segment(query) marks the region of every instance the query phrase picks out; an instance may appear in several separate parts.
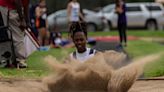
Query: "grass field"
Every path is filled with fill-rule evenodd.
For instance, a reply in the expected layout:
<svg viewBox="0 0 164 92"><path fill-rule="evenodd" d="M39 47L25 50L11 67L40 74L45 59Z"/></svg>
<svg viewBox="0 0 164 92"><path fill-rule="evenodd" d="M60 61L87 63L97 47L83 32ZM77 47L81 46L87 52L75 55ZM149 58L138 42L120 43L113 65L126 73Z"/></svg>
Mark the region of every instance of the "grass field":
<svg viewBox="0 0 164 92"><path fill-rule="evenodd" d="M51 72L46 65L44 61L44 57L48 55L51 55L55 57L60 61L68 55L73 49L72 48L70 49L52 49L48 51L37 51L30 56L27 60L28 64L28 68L26 69L10 69L0 68L0 76L7 78L13 77L34 78L39 78L43 77L47 75ZM125 49L132 58L136 58L151 54L160 52L164 52L164 45L162 45L158 43L150 41L146 41L139 40L135 41L129 41L128 43L128 47L125 48ZM164 56L157 60L156 62L148 64L145 68L144 73L145 77L160 76L164 75ZM128 31L128 35L140 37L144 37L159 38L164 38L164 31L138 31L134 30L136 31ZM113 32L95 32L89 33L89 36L107 36L111 35L111 36L119 34L115 31L111 31ZM65 33L64 35L66 35Z"/></svg>
<svg viewBox="0 0 164 92"><path fill-rule="evenodd" d="M164 37L164 31L151 31L145 30L147 31L143 30L140 31L136 30L129 30L127 33L127 35L135 36L140 37ZM97 33L93 32L90 32L89 35L92 36L109 36L109 35L113 36L117 36L118 34L119 33L115 30L116 31L106 32L95 32Z"/></svg>

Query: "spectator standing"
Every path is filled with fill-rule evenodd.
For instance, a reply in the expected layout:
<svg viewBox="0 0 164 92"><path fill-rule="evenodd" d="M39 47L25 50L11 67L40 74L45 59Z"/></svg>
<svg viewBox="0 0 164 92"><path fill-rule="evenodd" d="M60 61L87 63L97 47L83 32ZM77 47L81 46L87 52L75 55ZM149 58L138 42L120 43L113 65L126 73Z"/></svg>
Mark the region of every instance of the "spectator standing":
<svg viewBox="0 0 164 92"><path fill-rule="evenodd" d="M32 32L33 32L36 38L38 38L38 31L36 27L35 21L36 19L35 10L38 5L37 4L35 5L36 4L32 5L31 3L30 8L30 15L29 13L30 17L30 20Z"/></svg>
<svg viewBox="0 0 164 92"><path fill-rule="evenodd" d="M13 64L17 67L22 68L26 68L27 66L26 61L25 63L26 58L25 54L24 37L25 33L24 30L28 25L29 24L28 11L29 0L0 0L0 12L1 12L4 23L6 26L8 23L6 22L9 22L9 26L8 24L9 29L12 31L13 38L12 38L14 43L16 58L16 64ZM7 18L9 17L9 21L7 21ZM7 11L9 11L9 16L8 15Z"/></svg>
<svg viewBox="0 0 164 92"><path fill-rule="evenodd" d="M81 17L82 21L84 19L83 16L80 11L80 4L76 1L78 0L70 0L67 6L67 10L68 18L69 23L75 22L79 22Z"/></svg>
<svg viewBox="0 0 164 92"><path fill-rule="evenodd" d="M36 17L35 24L36 22L36 26L38 30L38 39L41 46L44 46L49 44L49 35L48 28L47 15L47 11L46 4L45 0L40 0L38 5L35 10Z"/></svg>
<svg viewBox="0 0 164 92"><path fill-rule="evenodd" d="M116 8L116 12L118 15L118 21L117 25L119 33L120 43L121 47L122 45L127 46L127 38L126 31L127 25L126 10L126 5L124 1L122 0L116 0L116 6L115 10ZM124 41L124 45L123 43Z"/></svg>

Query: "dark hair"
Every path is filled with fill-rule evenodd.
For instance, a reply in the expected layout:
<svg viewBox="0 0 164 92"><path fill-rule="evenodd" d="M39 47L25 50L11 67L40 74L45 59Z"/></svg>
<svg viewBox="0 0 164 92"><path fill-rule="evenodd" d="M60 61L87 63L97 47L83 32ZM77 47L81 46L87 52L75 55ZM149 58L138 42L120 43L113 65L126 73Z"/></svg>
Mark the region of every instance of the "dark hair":
<svg viewBox="0 0 164 92"><path fill-rule="evenodd" d="M116 7L119 7L120 5L120 1L118 0L115 1Z"/></svg>
<svg viewBox="0 0 164 92"><path fill-rule="evenodd" d="M120 6L120 2L125 2L125 0L120 0L122 1L118 0L115 0L116 7L119 7Z"/></svg>
<svg viewBox="0 0 164 92"><path fill-rule="evenodd" d="M70 2L72 2L72 0L68 0L68 4Z"/></svg>
<svg viewBox="0 0 164 92"><path fill-rule="evenodd" d="M44 0L39 0L39 2L46 1Z"/></svg>
<svg viewBox="0 0 164 92"><path fill-rule="evenodd" d="M72 23L71 23L69 31L69 33L72 39L73 37L75 34L75 33L79 32L83 32L85 35L87 39L87 32L86 27L86 23L80 22L82 23L76 22Z"/></svg>

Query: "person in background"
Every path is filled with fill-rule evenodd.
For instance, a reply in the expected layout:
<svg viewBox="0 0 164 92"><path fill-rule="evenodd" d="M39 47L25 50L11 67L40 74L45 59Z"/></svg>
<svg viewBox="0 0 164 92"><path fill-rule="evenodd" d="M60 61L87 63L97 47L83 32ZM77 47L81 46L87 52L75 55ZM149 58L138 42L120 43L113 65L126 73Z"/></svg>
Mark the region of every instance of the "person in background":
<svg viewBox="0 0 164 92"><path fill-rule="evenodd" d="M36 38L38 38L38 31L36 27L35 21L36 19L35 10L38 5L39 4L34 4L33 6L31 3L30 7L29 11L30 9L29 14L30 12L29 16L30 14L30 19L31 27L32 31Z"/></svg>
<svg viewBox="0 0 164 92"><path fill-rule="evenodd" d="M70 29L70 25L73 23L80 22L80 18L82 20L84 20L83 14L81 13L80 8L80 4L76 1L78 0L69 0L69 2L67 6L67 13L69 26Z"/></svg>
<svg viewBox="0 0 164 92"><path fill-rule="evenodd" d="M127 25L126 10L126 5L124 1L122 0L116 0L116 6L115 10L116 8L116 12L118 15L118 21L117 25L119 33L120 43L121 47L122 45L127 46L127 36L126 31ZM124 45L123 43L124 41Z"/></svg>
<svg viewBox="0 0 164 92"><path fill-rule="evenodd" d="M51 47L56 48L69 48L74 47L73 43L67 39L63 38L61 33L59 32L53 32L55 33L51 33Z"/></svg>
<svg viewBox="0 0 164 92"><path fill-rule="evenodd" d="M27 56L26 58L25 54L24 37L25 31L24 33L24 29L28 27L30 23L29 24L28 10L29 0L0 0L0 12L1 12L4 23L4 25L6 25L8 26L11 31L12 31L12 35L15 49L16 58L16 62L14 63L15 67L24 68L28 67L27 66L26 61ZM9 11L9 15L8 17L8 12L6 11ZM7 20L9 16L9 21L8 21ZM6 24L9 24L10 25L8 25ZM10 23L6 23L8 22Z"/></svg>
<svg viewBox="0 0 164 92"><path fill-rule="evenodd" d="M49 35L48 28L47 15L47 11L46 4L45 0L40 0L38 5L35 10L36 19L35 22L36 23L36 27L38 30L38 39L41 46L49 45Z"/></svg>
<svg viewBox="0 0 164 92"><path fill-rule="evenodd" d="M89 48L85 45L87 45L87 37L88 39L87 35L86 26L84 25L79 24L81 23L75 23L71 25L70 28L71 33L72 31L71 36L72 40L76 48L76 51L75 51L70 54L70 58L76 59L77 60L81 62L84 62L95 55L97 51L94 49Z"/></svg>

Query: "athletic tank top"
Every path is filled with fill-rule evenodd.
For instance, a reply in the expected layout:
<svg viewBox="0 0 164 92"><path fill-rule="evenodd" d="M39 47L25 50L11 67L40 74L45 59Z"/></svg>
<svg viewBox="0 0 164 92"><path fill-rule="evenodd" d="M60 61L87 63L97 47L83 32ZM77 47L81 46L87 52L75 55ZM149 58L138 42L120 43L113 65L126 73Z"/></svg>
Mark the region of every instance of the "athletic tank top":
<svg viewBox="0 0 164 92"><path fill-rule="evenodd" d="M87 50L85 52L81 53L79 53L76 51L70 54L70 57L78 60L83 63L84 62L95 55L97 51L95 49L87 48Z"/></svg>
<svg viewBox="0 0 164 92"><path fill-rule="evenodd" d="M79 3L75 2L74 4L72 1L71 5L72 9L71 7L71 12L70 21L73 22L78 22L79 21L79 17L80 7Z"/></svg>

